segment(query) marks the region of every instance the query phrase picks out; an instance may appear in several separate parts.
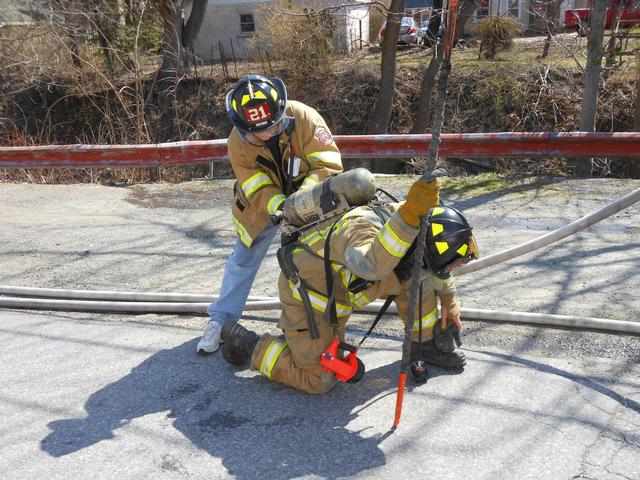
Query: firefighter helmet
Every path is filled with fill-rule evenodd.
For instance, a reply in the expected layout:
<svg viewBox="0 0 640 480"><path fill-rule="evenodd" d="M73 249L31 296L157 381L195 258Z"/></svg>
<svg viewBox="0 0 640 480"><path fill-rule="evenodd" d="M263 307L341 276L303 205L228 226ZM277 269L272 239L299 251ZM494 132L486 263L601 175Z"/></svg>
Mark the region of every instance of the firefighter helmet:
<svg viewBox="0 0 640 480"><path fill-rule="evenodd" d="M226 95L225 105L229 119L241 133L256 132L265 130L278 123L283 119L287 100L286 88L282 80L276 77L269 78L259 75L244 75Z"/></svg>
<svg viewBox="0 0 640 480"><path fill-rule="evenodd" d="M441 278L447 278L451 271L479 257L478 247L472 234L472 229L464 216L455 208L444 206L438 206L429 210L427 220L426 242L424 259L428 266Z"/></svg>

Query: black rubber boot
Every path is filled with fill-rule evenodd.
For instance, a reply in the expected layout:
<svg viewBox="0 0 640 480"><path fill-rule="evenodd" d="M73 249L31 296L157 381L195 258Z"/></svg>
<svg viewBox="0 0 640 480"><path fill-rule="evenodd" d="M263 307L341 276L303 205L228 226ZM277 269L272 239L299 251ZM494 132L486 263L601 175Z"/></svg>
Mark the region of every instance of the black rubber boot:
<svg viewBox="0 0 640 480"><path fill-rule="evenodd" d="M466 358L462 352L459 353L454 351L446 352L440 351L432 340L426 342L422 342L421 347L418 342L412 342L411 347L411 361L420 359L424 361L425 363L446 369L462 369L466 364Z"/></svg>
<svg viewBox="0 0 640 480"><path fill-rule="evenodd" d="M241 326L237 321L231 320L226 320L221 331L221 336L224 359L230 364L238 366L243 366L250 359L254 349L259 339L257 334Z"/></svg>

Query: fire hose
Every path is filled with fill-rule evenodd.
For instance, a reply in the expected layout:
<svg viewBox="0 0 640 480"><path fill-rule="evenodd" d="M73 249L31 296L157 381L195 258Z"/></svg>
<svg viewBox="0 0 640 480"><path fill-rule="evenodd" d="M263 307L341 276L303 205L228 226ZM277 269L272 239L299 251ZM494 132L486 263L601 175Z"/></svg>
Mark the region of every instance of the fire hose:
<svg viewBox="0 0 640 480"><path fill-rule="evenodd" d="M9 308L95 311L100 312L175 313L206 313L206 308L218 296L202 294L102 291L57 289L9 286L0 286L0 307ZM456 271L456 277L500 264L544 247L581 231L599 222L640 201L640 188L607 205L570 223L544 235L514 247L471 262ZM522 323L532 323L553 326L605 330L622 333L640 333L640 323L587 317L544 314L509 312L462 308L462 315L469 320L489 320ZM280 309L280 303L276 298L265 296L251 296L245 307L245 311ZM377 312L383 302L376 301L357 310L365 312ZM389 309L389 313L398 313L392 304Z"/></svg>

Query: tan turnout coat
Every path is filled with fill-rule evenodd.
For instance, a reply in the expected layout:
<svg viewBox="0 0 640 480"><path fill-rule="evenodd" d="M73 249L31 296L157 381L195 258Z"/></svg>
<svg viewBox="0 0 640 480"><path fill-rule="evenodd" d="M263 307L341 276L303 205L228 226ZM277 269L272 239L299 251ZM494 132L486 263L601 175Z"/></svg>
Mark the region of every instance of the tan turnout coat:
<svg viewBox="0 0 640 480"><path fill-rule="evenodd" d="M270 215L276 211L286 197L285 186L289 162L295 162L294 157L299 158L299 167L292 179L293 191L313 186L332 174L340 173L342 169L341 155L325 122L316 110L296 101L288 101L286 107L286 115L295 119L295 126L290 136L284 131L280 136L280 148L284 165L279 166L267 146L262 142L250 143L234 128L228 139L228 153L236 178L232 208L233 225L243 245L250 247L254 239L262 232L269 222Z"/></svg>
<svg viewBox="0 0 640 480"><path fill-rule="evenodd" d="M279 281L280 297L283 307L279 323L285 334L285 340L266 335L259 341L252 358L252 367L268 378L310 393L325 393L335 385L335 377L320 366L320 356L336 337L325 315L328 300L323 258L325 242L330 228L335 224L330 242L330 254L334 275L334 284L339 324L337 334L342 341L347 321L353 310L380 298L397 295L394 301L404 322L408 317L410 280L401 282L393 271L417 235L418 230L405 223L397 212L398 203L390 206L393 213L387 221L382 221L370 207L358 207L338 219L331 219L305 232L299 239L317 254L313 254L299 247L292 256L301 276L308 287L314 311L314 318L319 330L320 338L312 341L308 329L307 315L302 303L300 294L294 284L281 273ZM417 307L422 321L413 325L412 340L417 342L420 338L419 327L422 326L422 341L431 340L438 317L436 296L448 310L448 319L460 313L460 307L456 295L453 276L444 281L424 270L424 281L422 285L422 304ZM351 293L347 287L356 277L371 280L373 285L359 293Z"/></svg>

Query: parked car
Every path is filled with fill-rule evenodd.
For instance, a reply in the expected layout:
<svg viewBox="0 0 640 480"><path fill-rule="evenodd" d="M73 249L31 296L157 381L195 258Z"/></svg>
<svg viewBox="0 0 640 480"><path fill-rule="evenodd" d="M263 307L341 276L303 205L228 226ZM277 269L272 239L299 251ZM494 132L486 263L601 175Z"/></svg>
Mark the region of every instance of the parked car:
<svg viewBox="0 0 640 480"><path fill-rule="evenodd" d="M610 0L610 4L607 10L605 20L605 28L610 29L615 28L618 21L620 28L631 28L640 25L640 3L633 0ZM581 8L579 9L570 9L565 12L565 28L576 30L580 36L587 34L585 28L589 25L590 19L590 8Z"/></svg>
<svg viewBox="0 0 640 480"><path fill-rule="evenodd" d="M420 34L419 29L413 17L407 16L402 18L398 39L398 44L418 44L420 39ZM379 44L382 44L387 21L385 20L379 32Z"/></svg>

